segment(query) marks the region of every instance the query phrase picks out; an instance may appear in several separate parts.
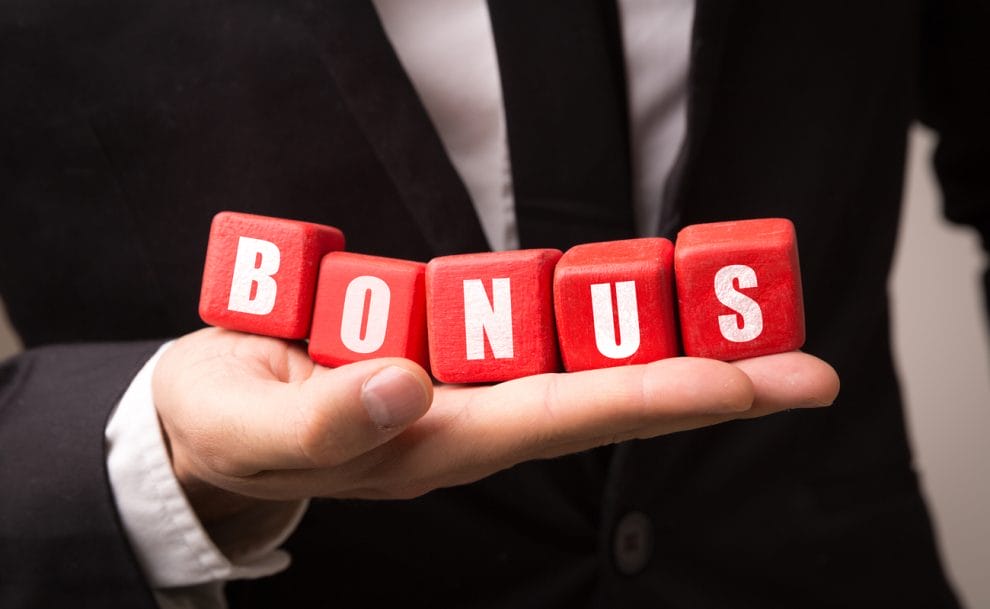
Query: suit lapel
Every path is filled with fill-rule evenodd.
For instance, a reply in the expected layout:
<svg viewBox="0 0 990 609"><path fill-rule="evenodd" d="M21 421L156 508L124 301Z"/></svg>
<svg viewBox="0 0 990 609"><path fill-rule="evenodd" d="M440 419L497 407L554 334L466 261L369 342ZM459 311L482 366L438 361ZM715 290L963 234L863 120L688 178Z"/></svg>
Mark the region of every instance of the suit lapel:
<svg viewBox="0 0 990 609"><path fill-rule="evenodd" d="M673 238L683 223L683 209L688 198L688 189L692 181L703 177L694 175L695 162L704 141L713 108L717 85L725 51L725 41L729 25L737 0L697 0L692 31L688 87L687 123L684 143L666 184L659 230L659 234Z"/></svg>
<svg viewBox="0 0 990 609"><path fill-rule="evenodd" d="M451 163L425 110L388 40L371 2L364 0L335 0L323 2L301 0L298 6L315 39L325 66L335 81L346 106L365 135L420 230L432 245L436 255L488 249L487 242L465 186Z"/></svg>
<svg viewBox="0 0 990 609"><path fill-rule="evenodd" d="M294 0L321 50L321 58L337 85L346 105L365 134L420 230L434 246L436 255L487 249L487 243L465 187L449 160L431 122L387 39L371 3L364 0L336 0L332 2ZM690 184L699 177L693 175L694 162L703 143L710 118L725 46L726 31L736 0L698 0L692 39L686 138L666 187L660 225L661 234L672 236L681 225Z"/></svg>

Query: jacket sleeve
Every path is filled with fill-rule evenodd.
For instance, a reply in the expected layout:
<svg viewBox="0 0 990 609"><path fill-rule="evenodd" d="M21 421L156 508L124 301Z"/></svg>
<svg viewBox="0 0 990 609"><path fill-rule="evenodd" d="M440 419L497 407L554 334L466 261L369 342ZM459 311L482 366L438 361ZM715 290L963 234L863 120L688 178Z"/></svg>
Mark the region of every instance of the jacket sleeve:
<svg viewBox="0 0 990 609"><path fill-rule="evenodd" d="M15 609L23 607L119 607L152 608L157 606L123 533L108 483L105 459L104 431L109 413L144 362L153 354L160 342L55 346L33 349L0 364L0 533L0 607Z"/></svg>
<svg viewBox="0 0 990 609"><path fill-rule="evenodd" d="M921 120L938 132L939 141L934 158L934 164L943 193L944 212L949 221L971 225L979 231L985 251L990 251L990 76L990 4L980 0L929 0L922 16L920 95L919 113ZM985 273L986 304L990 308L990 273Z"/></svg>

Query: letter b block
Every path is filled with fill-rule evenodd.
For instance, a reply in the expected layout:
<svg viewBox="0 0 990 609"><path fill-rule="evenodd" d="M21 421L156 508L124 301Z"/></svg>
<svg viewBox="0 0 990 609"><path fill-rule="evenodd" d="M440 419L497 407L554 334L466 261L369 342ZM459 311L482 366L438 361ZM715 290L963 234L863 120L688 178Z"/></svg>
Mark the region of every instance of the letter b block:
<svg viewBox="0 0 990 609"><path fill-rule="evenodd" d="M758 219L687 226L678 234L675 252L675 268L684 354L728 361L797 349L804 343L805 334L802 291L795 231L792 223L785 219Z"/></svg>
<svg viewBox="0 0 990 609"><path fill-rule="evenodd" d="M336 228L311 223L232 212L222 212L216 215L212 223L201 291L199 310L203 322L223 328L289 339L305 338L309 331L317 273L320 261L326 253L344 248L344 235Z"/></svg>
<svg viewBox="0 0 990 609"><path fill-rule="evenodd" d="M426 264L422 263L346 252L331 252L324 257L321 265L308 352L315 362L328 366L337 366L374 357L402 357L415 361L423 367L428 367L425 287L424 280Z"/></svg>
<svg viewBox="0 0 990 609"><path fill-rule="evenodd" d="M558 370L559 366L552 299L553 268L562 254L558 249L536 249L491 253L458 255L436 258L428 263L426 275L430 360L433 375L440 381L450 383L493 382Z"/></svg>
<svg viewBox="0 0 990 609"><path fill-rule="evenodd" d="M564 366L568 372L627 364L644 363L677 355L678 349L673 292L673 246L669 240L660 238L644 238L578 245L567 251L556 266L554 284L554 295L559 343Z"/></svg>

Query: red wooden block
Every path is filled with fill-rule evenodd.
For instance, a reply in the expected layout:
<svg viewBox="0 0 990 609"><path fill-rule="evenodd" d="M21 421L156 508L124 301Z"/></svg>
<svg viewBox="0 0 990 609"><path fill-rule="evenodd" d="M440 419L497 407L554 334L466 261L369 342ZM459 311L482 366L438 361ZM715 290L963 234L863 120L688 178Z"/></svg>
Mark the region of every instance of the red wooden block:
<svg viewBox="0 0 990 609"><path fill-rule="evenodd" d="M346 252L331 252L324 257L320 269L308 352L314 361L325 366L336 366L377 357L403 357L415 361L425 368L428 364L425 287L424 283L426 265L422 263Z"/></svg>
<svg viewBox="0 0 990 609"><path fill-rule="evenodd" d="M684 350L687 355L712 358L728 361L797 349L804 343L805 335L802 290L794 225L787 219L760 219L696 225L684 228L677 237L675 253L675 270Z"/></svg>
<svg viewBox="0 0 990 609"><path fill-rule="evenodd" d="M320 261L328 251L343 249L344 235L336 228L311 223L231 212L221 212L215 216L212 224L202 284L199 311L201 317L206 323L224 328L290 339L304 339L309 331L317 273Z"/></svg>
<svg viewBox="0 0 990 609"><path fill-rule="evenodd" d="M564 366L567 371L574 371L648 362L678 355L677 330L674 314L673 261L673 245L669 240L660 238L644 238L578 245L567 251L556 266L554 281L554 297L559 345Z"/></svg>
<svg viewBox="0 0 990 609"><path fill-rule="evenodd" d="M554 267L562 252L553 248L490 253L458 255L436 258L428 263L426 275L430 359L433 374L438 380L449 383L492 382L559 370L551 288Z"/></svg>

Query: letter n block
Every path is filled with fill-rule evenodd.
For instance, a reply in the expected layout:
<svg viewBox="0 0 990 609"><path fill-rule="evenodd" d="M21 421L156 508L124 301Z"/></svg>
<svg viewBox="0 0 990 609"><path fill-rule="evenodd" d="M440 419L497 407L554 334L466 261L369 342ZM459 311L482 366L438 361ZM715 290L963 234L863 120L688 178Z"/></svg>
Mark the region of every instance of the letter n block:
<svg viewBox="0 0 990 609"><path fill-rule="evenodd" d="M792 223L785 219L758 219L687 226L678 234L675 251L675 268L683 344L685 354L729 361L797 349L804 343L805 335L802 290L795 231Z"/></svg>
<svg viewBox="0 0 990 609"><path fill-rule="evenodd" d="M403 357L414 361L426 368L428 364L425 282L426 264L417 262L345 252L331 252L323 258L320 271L309 344L309 354L314 361L325 366L337 366L361 360L379 357Z"/></svg>
<svg viewBox="0 0 990 609"><path fill-rule="evenodd" d="M648 362L678 355L677 328L674 314L673 245L669 240L660 238L644 238L578 245L567 251L556 266L554 285L554 296L558 337L564 367L568 371L574 371Z"/></svg>
<svg viewBox="0 0 990 609"><path fill-rule="evenodd" d="M309 331L317 273L322 256L331 251L343 249L344 236L337 228L304 222L232 212L221 212L215 216L212 223L201 291L199 310L203 322L223 328L289 339L305 339Z"/></svg>
<svg viewBox="0 0 990 609"><path fill-rule="evenodd" d="M552 285L554 267L562 253L557 249L535 249L490 253L457 255L437 258L428 263L426 275L430 360L433 375L440 381L451 383L493 382L558 370L559 362L553 312Z"/></svg>

